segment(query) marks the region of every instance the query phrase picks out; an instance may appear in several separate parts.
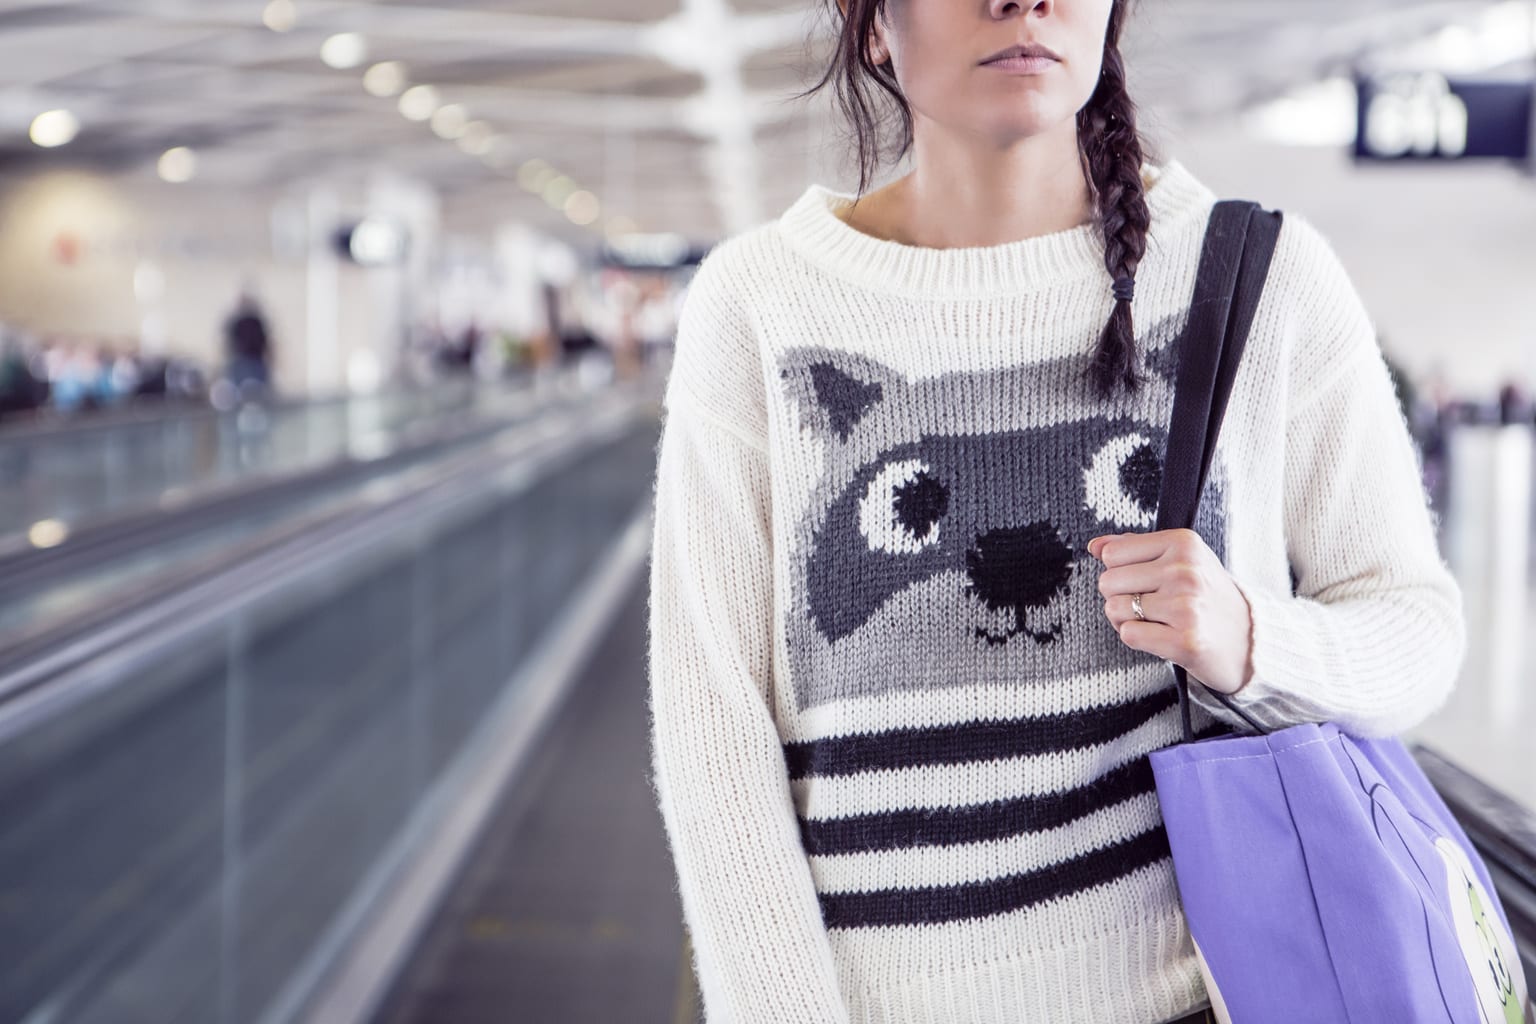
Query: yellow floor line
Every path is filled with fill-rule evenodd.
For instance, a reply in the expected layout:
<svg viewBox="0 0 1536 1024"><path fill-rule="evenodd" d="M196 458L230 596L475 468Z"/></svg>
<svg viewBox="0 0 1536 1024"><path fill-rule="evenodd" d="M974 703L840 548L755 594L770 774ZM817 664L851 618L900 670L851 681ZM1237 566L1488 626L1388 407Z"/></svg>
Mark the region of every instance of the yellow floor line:
<svg viewBox="0 0 1536 1024"><path fill-rule="evenodd" d="M698 995L692 961L692 951L688 934L685 929L680 956L673 1019L674 1024L698 1024L700 1017L698 1006Z"/></svg>

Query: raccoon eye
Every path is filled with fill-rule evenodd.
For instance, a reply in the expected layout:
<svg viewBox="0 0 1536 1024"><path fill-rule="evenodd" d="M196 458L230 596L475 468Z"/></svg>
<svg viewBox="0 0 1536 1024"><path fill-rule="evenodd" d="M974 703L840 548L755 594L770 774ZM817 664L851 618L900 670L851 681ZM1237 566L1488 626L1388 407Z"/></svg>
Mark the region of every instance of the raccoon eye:
<svg viewBox="0 0 1536 1024"><path fill-rule="evenodd" d="M1101 446L1084 472L1085 497L1089 509L1102 520L1126 527L1151 527L1154 523L1162 472L1159 454L1149 439L1138 432L1115 437Z"/></svg>
<svg viewBox="0 0 1536 1024"><path fill-rule="evenodd" d="M948 488L936 478L929 466L921 460L910 459L891 463L883 467L869 485L859 505L859 525L871 549L897 553L914 553L938 540L938 522L947 510Z"/></svg>

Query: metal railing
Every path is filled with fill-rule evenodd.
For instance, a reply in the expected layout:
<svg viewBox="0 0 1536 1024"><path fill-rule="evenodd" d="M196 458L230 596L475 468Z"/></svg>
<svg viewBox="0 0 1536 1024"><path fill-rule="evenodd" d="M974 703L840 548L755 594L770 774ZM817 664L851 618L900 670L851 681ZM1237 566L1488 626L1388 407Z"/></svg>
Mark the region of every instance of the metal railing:
<svg viewBox="0 0 1536 1024"><path fill-rule="evenodd" d="M104 415L71 423L9 427L0 431L0 538L25 530L40 521L59 521L72 525L139 509L152 509L168 493L229 483L251 476L294 471L352 455L366 457L412 425L469 412L497 402L508 388L454 379L418 389L315 401L284 401L269 406L249 405L224 412L209 407L170 408Z"/></svg>
<svg viewBox="0 0 1536 1024"><path fill-rule="evenodd" d="M35 1021L259 1021L313 964L317 949L402 829L609 543L650 496L656 421L648 392L619 390L499 435L432 479L394 495L366 495L326 524L224 563L217 572L17 666L0 681L0 812L8 823L0 847L0 943L9 960L0 977L0 1019Z"/></svg>

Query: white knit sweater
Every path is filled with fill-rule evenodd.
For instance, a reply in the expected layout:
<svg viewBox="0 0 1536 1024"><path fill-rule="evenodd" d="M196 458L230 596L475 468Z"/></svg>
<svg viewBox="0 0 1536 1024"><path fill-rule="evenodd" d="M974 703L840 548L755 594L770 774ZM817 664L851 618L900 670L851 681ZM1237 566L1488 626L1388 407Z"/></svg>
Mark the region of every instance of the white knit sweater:
<svg viewBox="0 0 1536 1024"><path fill-rule="evenodd" d="M814 184L778 218L724 240L700 265L684 302L657 461L648 630L653 771L709 1024L1158 1023L1207 1002L1177 892L1146 753L1179 739L1169 664L1123 645L1104 613L1091 537L1152 529L1178 335L1184 323L1213 192L1175 160L1143 168L1153 222L1132 305L1138 343L1154 382L1137 396L1104 403L1087 390L1082 372L1114 302L1094 224L1000 245L946 249L909 246L860 233L833 212L851 197ZM1267 726L1331 719L1365 735L1403 731L1444 702L1464 654L1461 594L1439 553L1414 451L1367 313L1330 244L1300 214L1287 211L1195 525L1252 603L1254 679L1234 698ZM1194 684L1196 728L1219 733L1230 714Z"/></svg>

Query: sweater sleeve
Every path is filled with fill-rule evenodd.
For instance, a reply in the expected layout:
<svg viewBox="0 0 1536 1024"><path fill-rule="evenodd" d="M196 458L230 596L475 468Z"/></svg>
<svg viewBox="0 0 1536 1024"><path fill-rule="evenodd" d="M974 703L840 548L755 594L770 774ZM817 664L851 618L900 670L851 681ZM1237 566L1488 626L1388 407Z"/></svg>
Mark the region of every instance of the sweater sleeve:
<svg viewBox="0 0 1536 1024"><path fill-rule="evenodd" d="M1440 554L1419 460L1369 317L1331 246L1307 221L1287 213L1294 241L1284 256L1303 261L1305 291L1284 293L1278 299L1306 308L1293 349L1284 463L1283 518L1288 557L1298 582L1295 595L1236 579L1251 608L1253 676L1230 700L1267 728L1330 720L1359 735L1382 736L1406 732L1441 707L1450 694L1465 654L1466 634L1461 589ZM1191 697L1226 722L1241 722L1202 686L1191 686Z"/></svg>
<svg viewBox="0 0 1536 1024"><path fill-rule="evenodd" d="M657 460L649 613L650 710L654 785L675 865L708 1024L830 1024L849 1020L794 810L783 749L770 709L772 649L772 556L767 448L756 428L751 395L718 393L724 383L751 380L745 368L719 365L735 351L726 304L715 307L715 282L701 268L684 303ZM745 413L727 418L724 401Z"/></svg>

